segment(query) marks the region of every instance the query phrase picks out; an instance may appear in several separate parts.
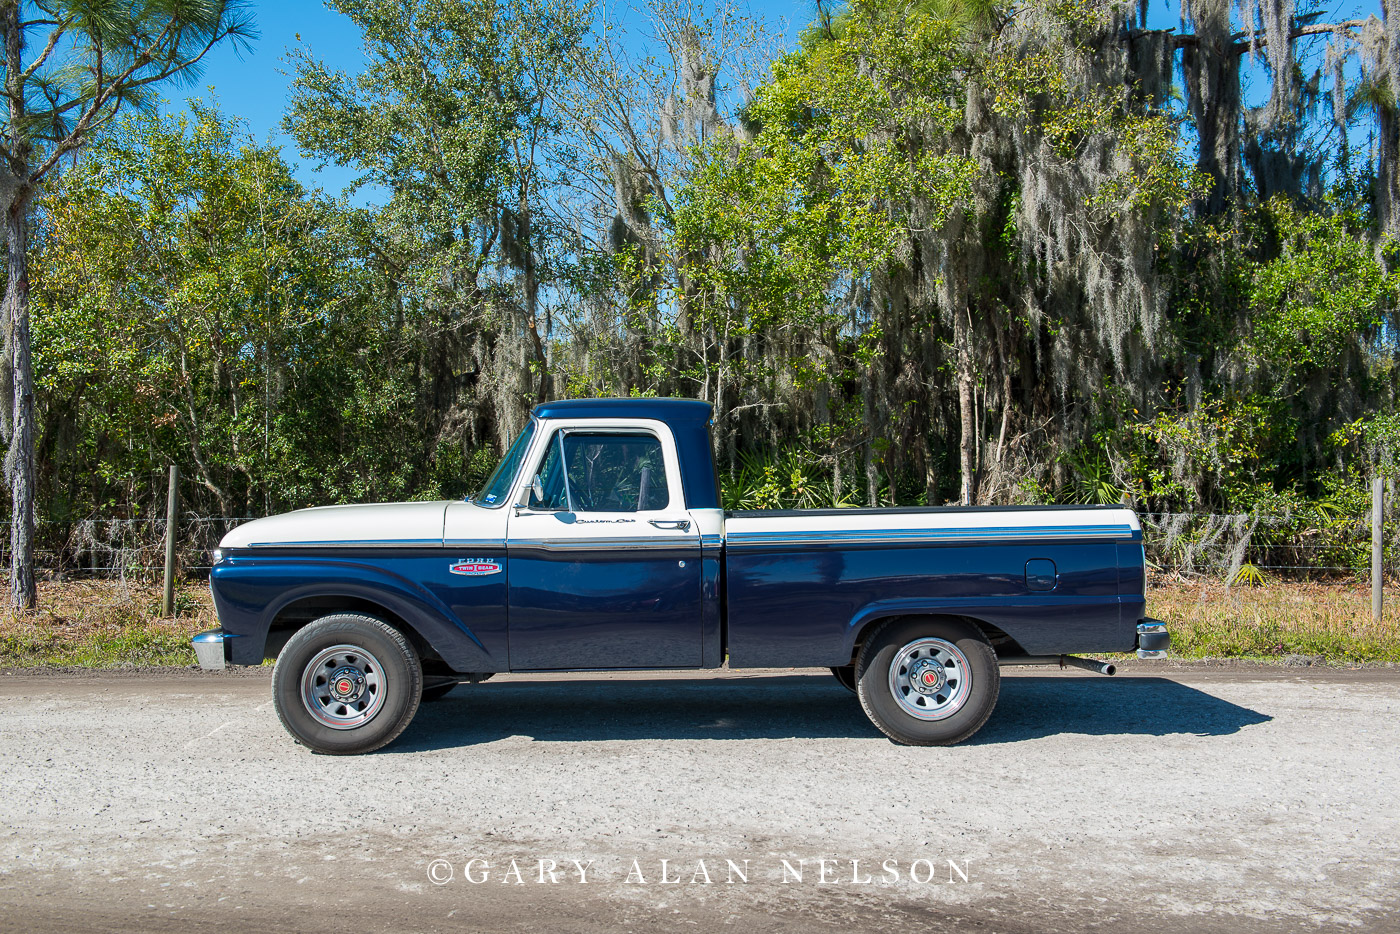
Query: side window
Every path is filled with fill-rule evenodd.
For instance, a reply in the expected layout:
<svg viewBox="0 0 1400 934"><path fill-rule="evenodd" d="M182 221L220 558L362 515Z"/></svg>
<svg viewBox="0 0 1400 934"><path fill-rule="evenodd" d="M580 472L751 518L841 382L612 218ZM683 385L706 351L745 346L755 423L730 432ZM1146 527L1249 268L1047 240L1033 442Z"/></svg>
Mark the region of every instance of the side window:
<svg viewBox="0 0 1400 934"><path fill-rule="evenodd" d="M573 509L580 512L632 512L664 509L670 502L662 444L651 434L633 434L574 431L554 436L540 466L539 474L544 494L542 499L530 498L531 508L547 510ZM567 469L561 471L561 457Z"/></svg>
<svg viewBox="0 0 1400 934"><path fill-rule="evenodd" d="M539 477L544 495L542 499L536 497L532 490L528 500L529 508L544 511L563 511L569 508L568 494L563 483L564 474L560 467L561 439L560 433L556 432L551 438L544 457L541 462L537 475Z"/></svg>

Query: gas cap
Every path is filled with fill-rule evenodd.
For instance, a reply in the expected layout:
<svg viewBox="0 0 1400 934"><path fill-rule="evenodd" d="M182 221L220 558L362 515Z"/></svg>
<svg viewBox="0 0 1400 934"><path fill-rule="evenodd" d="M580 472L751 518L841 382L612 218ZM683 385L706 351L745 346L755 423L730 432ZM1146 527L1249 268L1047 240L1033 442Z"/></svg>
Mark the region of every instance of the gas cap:
<svg viewBox="0 0 1400 934"><path fill-rule="evenodd" d="M1058 580L1057 569L1053 560L1047 559L1031 559L1026 562L1025 569L1026 584L1029 590L1043 592L1052 591L1056 588Z"/></svg>

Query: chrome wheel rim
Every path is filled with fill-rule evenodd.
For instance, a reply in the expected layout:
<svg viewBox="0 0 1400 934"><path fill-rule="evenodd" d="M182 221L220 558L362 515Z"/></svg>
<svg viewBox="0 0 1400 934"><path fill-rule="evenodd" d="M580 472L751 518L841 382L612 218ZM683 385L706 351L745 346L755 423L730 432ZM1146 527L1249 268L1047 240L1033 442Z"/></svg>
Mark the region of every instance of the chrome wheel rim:
<svg viewBox="0 0 1400 934"><path fill-rule="evenodd" d="M945 639L930 637L908 642L895 654L889 669L889 685L892 696L903 712L920 720L933 721L945 719L956 713L965 703L971 691L972 677L968 660L955 644Z"/></svg>
<svg viewBox="0 0 1400 934"><path fill-rule="evenodd" d="M301 680L301 695L304 706L317 722L332 729L345 730L357 728L369 722L381 709L387 690L382 666L374 655L358 646L342 644L323 649L305 666Z"/></svg>

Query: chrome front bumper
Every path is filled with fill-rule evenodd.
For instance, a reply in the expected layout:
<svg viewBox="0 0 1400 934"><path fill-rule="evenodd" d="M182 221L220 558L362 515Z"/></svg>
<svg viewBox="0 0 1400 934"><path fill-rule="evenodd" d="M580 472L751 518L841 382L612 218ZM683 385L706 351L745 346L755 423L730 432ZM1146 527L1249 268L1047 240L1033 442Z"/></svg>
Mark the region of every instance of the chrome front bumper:
<svg viewBox="0 0 1400 934"><path fill-rule="evenodd" d="M219 629L199 633L192 638L192 642L200 668L207 670L221 670L227 667L227 643L233 636Z"/></svg>
<svg viewBox="0 0 1400 934"><path fill-rule="evenodd" d="M1137 624L1137 657L1145 659L1166 657L1170 642L1170 636L1164 622L1151 618L1145 618Z"/></svg>

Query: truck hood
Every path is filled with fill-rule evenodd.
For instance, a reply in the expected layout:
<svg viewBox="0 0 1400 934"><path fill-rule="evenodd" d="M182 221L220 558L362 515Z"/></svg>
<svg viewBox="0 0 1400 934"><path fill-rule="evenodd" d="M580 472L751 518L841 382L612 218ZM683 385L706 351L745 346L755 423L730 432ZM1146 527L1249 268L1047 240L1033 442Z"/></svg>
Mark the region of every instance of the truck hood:
<svg viewBox="0 0 1400 934"><path fill-rule="evenodd" d="M263 546L348 546L353 545L440 546L443 540L445 512L449 501L319 507L300 510L257 520L238 526L225 535L220 544L221 548L255 548Z"/></svg>

